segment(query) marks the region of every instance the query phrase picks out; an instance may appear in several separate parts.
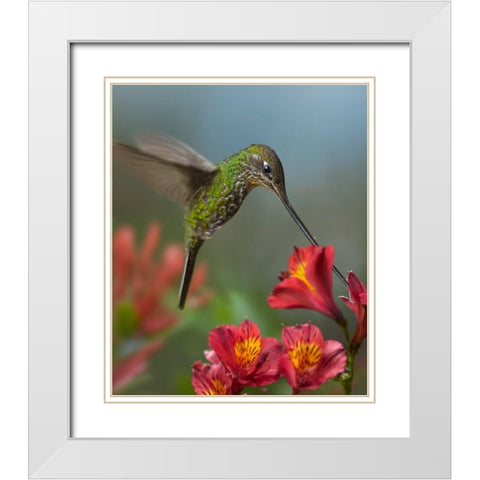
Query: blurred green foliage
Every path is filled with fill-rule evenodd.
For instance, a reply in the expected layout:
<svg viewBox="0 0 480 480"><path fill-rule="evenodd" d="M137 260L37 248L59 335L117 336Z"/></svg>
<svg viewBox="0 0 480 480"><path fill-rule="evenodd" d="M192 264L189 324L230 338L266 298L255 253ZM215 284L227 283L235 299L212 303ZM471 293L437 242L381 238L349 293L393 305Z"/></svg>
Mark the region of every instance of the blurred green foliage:
<svg viewBox="0 0 480 480"><path fill-rule="evenodd" d="M137 312L132 304L127 302L122 302L116 306L114 323L115 325L115 333L119 338L123 339L127 339L131 337L137 326L138 318Z"/></svg>

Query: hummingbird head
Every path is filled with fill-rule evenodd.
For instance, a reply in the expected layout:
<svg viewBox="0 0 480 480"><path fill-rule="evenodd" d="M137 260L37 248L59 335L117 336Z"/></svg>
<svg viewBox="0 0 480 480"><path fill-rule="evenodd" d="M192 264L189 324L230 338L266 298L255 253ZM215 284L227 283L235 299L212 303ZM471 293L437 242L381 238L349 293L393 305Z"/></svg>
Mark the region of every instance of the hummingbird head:
<svg viewBox="0 0 480 480"><path fill-rule="evenodd" d="M287 200L284 175L282 163L273 149L268 146L260 144L254 144L247 148L251 167L250 173L259 187L261 186L273 192L282 200Z"/></svg>
<svg viewBox="0 0 480 480"><path fill-rule="evenodd" d="M296 213L287 196L284 177L283 167L280 160L274 150L268 146L259 144L255 144L250 146L247 150L250 156L250 161L253 168L250 172L258 186L262 186L276 194L299 227L312 244L319 246L315 239L308 230L300 218Z"/></svg>

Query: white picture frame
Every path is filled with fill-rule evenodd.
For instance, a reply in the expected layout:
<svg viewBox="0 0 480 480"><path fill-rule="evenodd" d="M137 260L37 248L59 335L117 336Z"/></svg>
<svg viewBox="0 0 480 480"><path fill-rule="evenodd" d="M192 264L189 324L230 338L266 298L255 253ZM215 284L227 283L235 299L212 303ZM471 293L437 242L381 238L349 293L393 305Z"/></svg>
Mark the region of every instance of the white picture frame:
<svg viewBox="0 0 480 480"><path fill-rule="evenodd" d="M426 477L445 478L450 477L450 2L383 1L365 2L360 0L348 2L230 2L226 1L160 2L31 2L29 8L29 113L29 317L29 468L32 478L305 478ZM83 42L220 42L408 43L411 50L411 325L411 400L410 437L401 439L288 439L132 439L82 439L70 437L70 239L70 191L69 54L72 44ZM435 331L435 345L427 341ZM431 298L442 298L442 302L432 302Z"/></svg>

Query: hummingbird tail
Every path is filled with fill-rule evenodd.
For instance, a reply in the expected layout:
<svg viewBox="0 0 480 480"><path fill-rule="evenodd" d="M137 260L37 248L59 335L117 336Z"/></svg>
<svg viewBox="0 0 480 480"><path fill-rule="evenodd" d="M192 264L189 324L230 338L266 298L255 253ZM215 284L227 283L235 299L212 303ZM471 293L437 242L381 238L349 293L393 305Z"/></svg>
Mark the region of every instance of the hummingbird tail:
<svg viewBox="0 0 480 480"><path fill-rule="evenodd" d="M183 310L185 303L188 291L192 277L197 254L203 242L202 240L199 240L193 244L189 244L184 262L184 266L178 300L178 308Z"/></svg>

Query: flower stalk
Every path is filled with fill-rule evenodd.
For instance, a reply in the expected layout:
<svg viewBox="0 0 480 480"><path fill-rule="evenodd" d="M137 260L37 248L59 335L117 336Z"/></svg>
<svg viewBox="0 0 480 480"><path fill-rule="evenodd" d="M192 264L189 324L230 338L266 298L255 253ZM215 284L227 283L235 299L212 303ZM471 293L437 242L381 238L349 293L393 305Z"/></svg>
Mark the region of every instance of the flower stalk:
<svg viewBox="0 0 480 480"><path fill-rule="evenodd" d="M347 348L347 358L345 372L340 376L339 381L345 395L351 395L354 373L354 368L355 356L358 350L354 351L351 344L348 329L346 322L341 327L345 337Z"/></svg>

